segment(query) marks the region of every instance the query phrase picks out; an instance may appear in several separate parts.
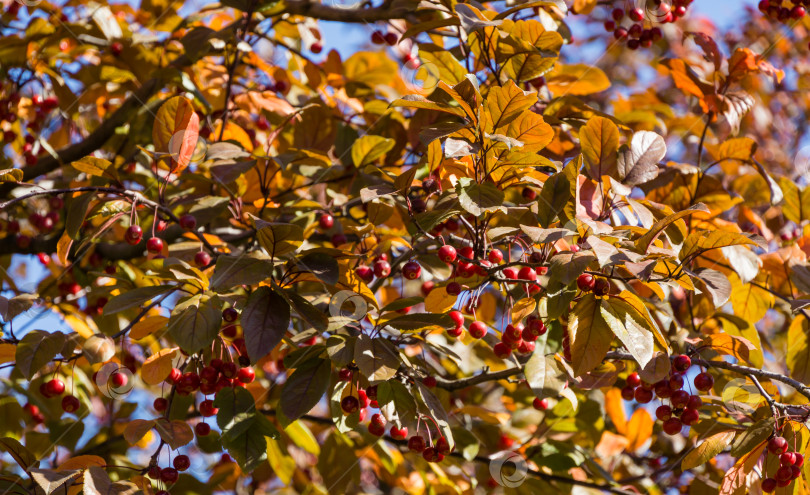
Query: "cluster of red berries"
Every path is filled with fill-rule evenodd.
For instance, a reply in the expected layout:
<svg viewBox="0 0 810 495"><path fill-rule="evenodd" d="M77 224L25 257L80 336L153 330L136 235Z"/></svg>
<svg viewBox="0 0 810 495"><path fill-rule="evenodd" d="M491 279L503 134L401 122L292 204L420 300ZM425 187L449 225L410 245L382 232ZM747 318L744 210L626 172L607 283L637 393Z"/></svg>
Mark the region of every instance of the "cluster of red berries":
<svg viewBox="0 0 810 495"><path fill-rule="evenodd" d="M176 483L179 478L179 473L187 470L190 466L190 460L188 456L184 455L178 455L173 459L172 464L173 467L167 467L161 468L156 465L149 467L146 474L150 478L154 480L159 480L168 485ZM156 495L164 494L168 495L168 492L163 490L156 492Z"/></svg>
<svg viewBox="0 0 810 495"><path fill-rule="evenodd" d="M34 150L36 139L35 134L39 133L46 118L49 113L58 106L58 99L54 96L49 96L45 97L38 95L32 96L32 102L35 109L34 117L27 123L26 127L28 132L23 136L24 142L22 149L23 157L26 165L34 165L37 161L37 156ZM0 100L0 120L6 121L9 125L16 122L18 118L17 107L21 99L19 93L12 93L12 94ZM18 135L13 129L8 129L3 132L3 141L6 143L11 143L17 140Z"/></svg>
<svg viewBox="0 0 810 495"><path fill-rule="evenodd" d="M65 392L66 388L65 384L60 378L53 378L50 380L42 383L39 388L40 394L49 399L60 396ZM78 410L80 406L80 402L78 398L73 395L65 395L61 402L61 407L65 412L72 413ZM34 410L35 405L30 407L28 411L36 418L36 413L39 413L38 409ZM124 379L126 384L126 375L120 374ZM111 379L117 375L113 374Z"/></svg>
<svg viewBox="0 0 810 495"><path fill-rule="evenodd" d="M681 432L683 426L691 426L699 420L699 410L703 403L701 397L690 393L683 389L685 382L685 374L692 365L690 356L684 355L677 355L672 362L672 371L669 377L653 384L642 381L637 372L631 373L626 380L626 385L621 391L622 398L628 401L634 400L639 403L644 404L651 402L656 395L659 399L669 399L670 405L664 404L656 408L656 417L663 422L663 431L670 435L675 435ZM706 372L702 372L694 377L694 385L697 390L704 392L711 390L714 384L714 378Z"/></svg>
<svg viewBox="0 0 810 495"><path fill-rule="evenodd" d="M34 424L42 424L45 420L45 416L41 412L38 406L28 403L23 406L23 410L29 414Z"/></svg>
<svg viewBox="0 0 810 495"><path fill-rule="evenodd" d="M433 441L428 445L423 436L417 434L408 439L408 449L413 452L417 453L421 453L422 457L428 462L442 462L446 456L450 454L451 450L448 441L444 436L440 436Z"/></svg>
<svg viewBox="0 0 810 495"><path fill-rule="evenodd" d="M347 395L341 401L341 408L346 415L359 411L359 422L365 421L369 407L378 408L377 397L377 386L373 385L364 390L357 386L357 395ZM354 375L354 366L343 368L339 371L339 380L349 382L353 381ZM379 423L381 418L378 418L369 425L369 430L373 433L380 431L380 426L382 426L384 431L384 417L382 425L377 424L377 426L373 426L374 422ZM372 419L379 415L375 414ZM380 432L378 436L383 435Z"/></svg>
<svg viewBox="0 0 810 495"><path fill-rule="evenodd" d="M318 221L319 227L325 232L330 230L335 226L334 217L328 213L324 213L319 216ZM336 247L346 243L348 240L345 234L339 232L333 234L330 240L332 244Z"/></svg>
<svg viewBox="0 0 810 495"><path fill-rule="evenodd" d="M371 40L373 44L380 45L386 44L390 46L395 46L399 41L399 37L396 33L392 32L383 33L383 32L379 30L375 30L371 35Z"/></svg>
<svg viewBox="0 0 810 495"><path fill-rule="evenodd" d="M604 296L610 293L611 287L609 280L601 277L595 277L591 274L583 273L577 279L577 286L581 292L592 292L598 296Z"/></svg>
<svg viewBox="0 0 810 495"><path fill-rule="evenodd" d="M775 491L777 487L787 487L794 480L801 476L801 468L804 462L804 455L794 452L788 452L789 446L787 440L780 436L774 436L768 441L767 448L767 454L778 456L779 461L779 465L773 477L768 477L763 480L761 486L764 493L771 493Z"/></svg>
<svg viewBox="0 0 810 495"><path fill-rule="evenodd" d="M391 273L391 266L389 262L389 258L386 253L382 253L373 259L372 266L361 265L355 268L355 273L361 280L367 284L372 282L375 278L387 278ZM407 277L410 276L412 280L419 277L421 273L421 266L414 262L409 262L408 269L408 275L405 275L405 266L403 266L403 275Z"/></svg>
<svg viewBox="0 0 810 495"><path fill-rule="evenodd" d="M51 232L61 219L60 211L64 205L63 199L59 197L51 197L48 202L48 208L46 212L35 211L29 214L27 219L31 229L35 230L38 234L46 234ZM5 224L5 229L8 234L15 236L15 243L19 249L26 249L30 247L32 239L29 235L21 234L21 226L19 221L15 220L10 220Z"/></svg>
<svg viewBox="0 0 810 495"><path fill-rule="evenodd" d="M650 24L657 23L664 24L674 22L685 15L692 0L675 0L671 5L663 0L648 1L647 11L638 7L630 9L614 8L610 13L610 18L604 21L604 27L607 32L611 32L616 40L620 42L626 42L628 49L635 50L640 47L649 48L654 43L662 39L663 34L660 28ZM629 24L621 25L625 19L630 20Z"/></svg>
<svg viewBox="0 0 810 495"><path fill-rule="evenodd" d="M770 19L785 23L794 20L798 20L804 17L807 12L806 7L810 6L810 0L795 0L791 2L782 0L761 0L758 4L758 9Z"/></svg>
<svg viewBox="0 0 810 495"><path fill-rule="evenodd" d="M175 392L182 396L187 396L199 390L204 396L213 395L227 387L243 387L255 380L255 371L250 365L246 352L244 339L238 338L233 341L233 346L239 354L238 362L230 361L226 362L219 358L213 358L197 372L193 371L183 372L176 368L172 368L165 382L175 385ZM236 325L231 324L240 316L234 308L230 307L223 310L223 322L228 323L222 330L223 337L232 338L236 336ZM211 417L217 415L218 409L214 407L212 399L203 399L198 406L198 410L203 417ZM160 397L153 402L154 409L158 412L165 412L169 407L169 402L166 398ZM195 431L200 436L207 436L210 432L210 425L200 422L195 425Z"/></svg>

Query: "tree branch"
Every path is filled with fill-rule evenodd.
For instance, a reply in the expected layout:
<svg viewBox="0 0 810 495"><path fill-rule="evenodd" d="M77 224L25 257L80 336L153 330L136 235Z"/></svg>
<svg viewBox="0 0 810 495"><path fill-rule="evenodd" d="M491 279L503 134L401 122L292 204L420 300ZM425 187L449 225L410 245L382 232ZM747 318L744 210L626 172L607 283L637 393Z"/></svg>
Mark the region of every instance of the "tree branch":
<svg viewBox="0 0 810 495"><path fill-rule="evenodd" d="M403 18L415 10L417 3L415 2L410 5L395 5L401 2L386 0L380 7L364 8L343 8L331 7L321 3L313 2L309 0L285 2L284 13L292 15L304 16L326 21L332 21L346 23L370 23Z"/></svg>

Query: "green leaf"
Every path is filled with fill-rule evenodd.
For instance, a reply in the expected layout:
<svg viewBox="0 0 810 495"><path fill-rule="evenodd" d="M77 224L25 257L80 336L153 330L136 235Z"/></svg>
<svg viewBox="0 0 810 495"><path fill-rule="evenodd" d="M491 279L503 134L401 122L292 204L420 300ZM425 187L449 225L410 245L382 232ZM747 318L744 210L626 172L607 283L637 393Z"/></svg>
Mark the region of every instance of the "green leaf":
<svg viewBox="0 0 810 495"><path fill-rule="evenodd" d="M456 189L459 199L459 203L464 210L475 216L479 216L486 212L491 212L496 211L502 208L504 200L504 192L493 185L489 183L479 184L469 178L461 178L457 184Z"/></svg>
<svg viewBox="0 0 810 495"><path fill-rule="evenodd" d="M189 355L210 346L219 333L222 321L221 306L221 300L215 295L203 295L192 298L184 309L178 314L172 314L168 324L170 334L178 345ZM177 306L174 311L181 307Z"/></svg>
<svg viewBox="0 0 810 495"><path fill-rule="evenodd" d="M156 286L146 286L124 291L120 294L112 298L104 307L104 316L113 314L130 309L140 307L158 296L174 288L173 286L161 285Z"/></svg>
<svg viewBox="0 0 810 495"><path fill-rule="evenodd" d="M211 289L221 291L229 291L240 285L253 285L264 281L269 278L274 266L270 259L264 253L255 252L238 256L218 255L211 282Z"/></svg>
<svg viewBox="0 0 810 495"><path fill-rule="evenodd" d="M88 208L96 194L89 192L80 195L69 200L67 210L67 214L65 222L65 231L73 240L78 240L81 227L85 220Z"/></svg>
<svg viewBox="0 0 810 495"><path fill-rule="evenodd" d="M255 224L257 231L257 239L268 255L274 258L295 251L303 242L303 229L298 225L282 223L271 223L256 219Z"/></svg>
<svg viewBox="0 0 810 495"><path fill-rule="evenodd" d="M539 222L544 228L548 228L558 215L562 212L566 205L573 197L571 193L572 186L566 174L562 173L556 173L547 179L538 197L538 218Z"/></svg>
<svg viewBox="0 0 810 495"><path fill-rule="evenodd" d="M325 439L318 461L318 471L323 478L323 482L328 488L328 493L347 493L347 486L353 481L356 485L360 480L361 469L354 452L354 446L349 438L338 432L334 432Z"/></svg>
<svg viewBox="0 0 810 495"><path fill-rule="evenodd" d="M592 370L601 364L610 348L614 335L601 313L599 303L593 294L587 294L575 306L570 318L568 328L573 369L576 376L580 376Z"/></svg>
<svg viewBox="0 0 810 495"><path fill-rule="evenodd" d="M740 457L754 450L756 446L764 442L770 437L773 432L774 422L774 418L770 417L761 420L755 423L737 437L732 445L730 453L733 457Z"/></svg>
<svg viewBox="0 0 810 495"><path fill-rule="evenodd" d="M30 451L17 440L9 437L0 438L0 449L1 449L11 455L20 467L27 471L30 467L37 466L39 462Z"/></svg>
<svg viewBox="0 0 810 495"><path fill-rule="evenodd" d="M544 355L542 347L534 352L526 363L524 370L525 377L534 394L539 398L558 396L566 385L565 374L559 367L556 362L553 355Z"/></svg>
<svg viewBox="0 0 810 495"><path fill-rule="evenodd" d="M15 357L16 365L17 369L21 372L24 377L30 380L35 374L49 363L56 355L60 353L64 345L65 339L65 335L59 331L55 331L52 333L42 330L32 330L23 337L17 346Z"/></svg>
<svg viewBox="0 0 810 495"><path fill-rule="evenodd" d="M325 253L315 252L306 254L296 260L298 266L314 275L323 282L329 285L336 285L339 279L339 266L335 257Z"/></svg>
<svg viewBox="0 0 810 495"><path fill-rule="evenodd" d="M430 328L438 327L443 329L452 328L455 324L448 314L418 313L414 313L396 317L383 324L404 332L415 332Z"/></svg>
<svg viewBox="0 0 810 495"><path fill-rule="evenodd" d="M735 436L735 431L723 431L705 439L702 443L684 457L681 463L681 470L686 471L699 466L707 462L722 452L731 442Z"/></svg>
<svg viewBox="0 0 810 495"><path fill-rule="evenodd" d="M395 141L391 139L373 135L366 135L357 139L352 146L351 151L351 157L355 167L359 168L372 163L383 156L394 147Z"/></svg>
<svg viewBox="0 0 810 495"><path fill-rule="evenodd" d="M290 312L290 305L287 300L272 289L266 286L262 286L252 293L248 299L240 319L247 349L251 362L255 363L273 350L281 341L289 327L291 317Z"/></svg>
<svg viewBox="0 0 810 495"><path fill-rule="evenodd" d="M615 335L619 339L642 368L646 367L653 355L654 345L654 338L652 333L642 327L642 323L633 318L634 311L620 299L613 298L601 301L600 311L603 318Z"/></svg>
<svg viewBox="0 0 810 495"><path fill-rule="evenodd" d="M646 253L649 247L661 233L671 224L687 216L697 212L709 213L711 211L702 203L698 203L685 210L667 216L657 221L650 229L650 230L635 241L636 248L642 253Z"/></svg>
<svg viewBox="0 0 810 495"><path fill-rule="evenodd" d="M340 382L337 383L330 397L329 403L331 416L337 430L343 434L356 429L359 424L359 410L349 414L345 414L342 409L341 404L342 399L347 388L353 386L348 382Z"/></svg>
<svg viewBox="0 0 810 495"><path fill-rule="evenodd" d="M282 289L279 293L287 302L297 314L299 318L320 333L328 330L329 320L327 315L298 293L289 289Z"/></svg>
<svg viewBox="0 0 810 495"><path fill-rule="evenodd" d="M377 399L379 407L384 416L390 421L398 421L401 423L409 424L417 420L417 405L413 395L404 384L396 380L384 381L377 386Z"/></svg>
<svg viewBox="0 0 810 495"><path fill-rule="evenodd" d="M289 421L294 421L306 414L316 405L327 391L331 375L331 361L318 358L308 360L294 370L284 385L281 397L281 410Z"/></svg>
<svg viewBox="0 0 810 495"><path fill-rule="evenodd" d="M400 359L398 351L386 338L373 338L365 334L360 334L355 345L355 362L361 373L373 384L379 382L386 381L394 377L400 365Z"/></svg>

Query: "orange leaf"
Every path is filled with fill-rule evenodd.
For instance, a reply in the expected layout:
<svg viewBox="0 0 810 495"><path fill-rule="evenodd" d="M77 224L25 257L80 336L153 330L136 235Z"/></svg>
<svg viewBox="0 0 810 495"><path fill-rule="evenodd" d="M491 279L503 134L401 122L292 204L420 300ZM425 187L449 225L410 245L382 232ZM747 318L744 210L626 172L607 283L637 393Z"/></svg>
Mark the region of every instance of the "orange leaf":
<svg viewBox="0 0 810 495"><path fill-rule="evenodd" d="M172 172L178 173L187 167L191 160L196 146L199 134L199 117L195 112L190 101L182 96L176 96L165 101L161 106L156 115L153 128L153 142L157 152L170 153L172 162L171 167Z"/></svg>
<svg viewBox="0 0 810 495"><path fill-rule="evenodd" d="M626 435L628 426L624 406L624 402L622 398L620 388L612 387L605 393L605 406L606 412L613 423L617 432L623 435Z"/></svg>
<svg viewBox="0 0 810 495"><path fill-rule="evenodd" d="M633 413L627 426L627 437L629 441L628 451L637 451L645 446L652 436L654 421L646 409L638 409Z"/></svg>

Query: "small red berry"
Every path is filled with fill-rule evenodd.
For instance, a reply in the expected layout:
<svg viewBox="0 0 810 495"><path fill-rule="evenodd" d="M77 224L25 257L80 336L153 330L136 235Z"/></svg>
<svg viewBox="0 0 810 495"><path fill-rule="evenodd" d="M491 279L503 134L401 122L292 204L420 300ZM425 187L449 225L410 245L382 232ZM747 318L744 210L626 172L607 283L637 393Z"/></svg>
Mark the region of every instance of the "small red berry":
<svg viewBox="0 0 810 495"><path fill-rule="evenodd" d="M583 292L590 292L594 289L596 282L593 276L589 274L583 273L577 279L577 287Z"/></svg>
<svg viewBox="0 0 810 495"><path fill-rule="evenodd" d="M426 447L426 443L423 437L417 435L412 437L408 441L408 447L411 451L420 453L424 451Z"/></svg>
<svg viewBox="0 0 810 495"><path fill-rule="evenodd" d="M146 248L148 252L155 253L160 253L163 249L164 244L161 238L156 237L152 237L147 240Z"/></svg>
<svg viewBox="0 0 810 495"><path fill-rule="evenodd" d="M326 230L331 229L334 225L334 217L327 213L320 215L318 222L321 229Z"/></svg>
<svg viewBox="0 0 810 495"><path fill-rule="evenodd" d="M779 436L775 436L768 441L767 447L769 452L774 455L780 455L786 452L788 448L788 443L786 439Z"/></svg>
<svg viewBox="0 0 810 495"><path fill-rule="evenodd" d="M255 371L250 367L245 367L238 370L237 377L240 382L247 384L253 382L255 378Z"/></svg>
<svg viewBox="0 0 810 495"><path fill-rule="evenodd" d="M68 413L72 413L76 411L80 408L80 402L78 398L72 395L67 395L62 399L61 406L64 411Z"/></svg>
<svg viewBox="0 0 810 495"><path fill-rule="evenodd" d="M197 423L195 426L195 431L198 436L207 436L210 432L211 428L209 427L211 426L206 423L200 422L202 423Z"/></svg>
<svg viewBox="0 0 810 495"><path fill-rule="evenodd" d="M413 261L409 261L403 266L402 273L405 278L410 280L414 280L418 278L421 274L421 267L418 262Z"/></svg>
<svg viewBox="0 0 810 495"><path fill-rule="evenodd" d="M178 480L179 476L177 469L169 467L166 467L161 470L160 478L164 483L171 484L175 483Z"/></svg>
<svg viewBox="0 0 810 495"><path fill-rule="evenodd" d="M674 417L667 420L663 422L663 428L664 432L670 435L674 435L679 434L681 430L683 425L679 419Z"/></svg>
<svg viewBox="0 0 810 495"><path fill-rule="evenodd" d="M179 221L179 225L185 230L195 230L197 222L195 217L190 214L186 214L181 217Z"/></svg>
<svg viewBox="0 0 810 495"><path fill-rule="evenodd" d="M188 456L184 455L179 455L173 459L173 465L176 470L181 471L186 471L190 466L190 460Z"/></svg>
<svg viewBox="0 0 810 495"><path fill-rule="evenodd" d="M379 45L384 44L385 42L385 38L384 34L380 31L376 30L371 34L371 39L372 43Z"/></svg>
<svg viewBox="0 0 810 495"><path fill-rule="evenodd" d="M208 253L204 251L199 251L201 252L196 253L194 259L194 264L198 267L202 268L207 266L211 263L212 259Z"/></svg>
<svg viewBox="0 0 810 495"><path fill-rule="evenodd" d="M629 375L628 376L626 380L627 385L634 388L639 386L640 384L641 386L641 379L638 373L634 372Z"/></svg>
<svg viewBox="0 0 810 495"><path fill-rule="evenodd" d="M161 398L156 398L153 403L153 405L154 409L158 412L163 412L167 410L168 408L168 400L165 398L159 397Z"/></svg>
<svg viewBox="0 0 810 495"><path fill-rule="evenodd" d="M359 402L357 398L350 395L345 397L341 401L341 409L347 414L351 414L359 409Z"/></svg>
<svg viewBox="0 0 810 495"><path fill-rule="evenodd" d="M534 398L532 405L533 405L534 409L538 410L543 411L548 409L548 401L549 400L545 399Z"/></svg>
<svg viewBox="0 0 810 495"><path fill-rule="evenodd" d="M127 230L125 234L125 238L126 242L132 245L136 245L141 242L143 232L141 227L137 225L131 225Z"/></svg>
<svg viewBox="0 0 810 495"><path fill-rule="evenodd" d="M701 391L709 391L713 387L714 383L714 379L709 373L703 372L696 376L694 380L694 384L697 389Z"/></svg>
<svg viewBox="0 0 810 495"><path fill-rule="evenodd" d="M437 385L437 381L435 377L431 376L427 376L423 378L422 382L426 387L431 388L435 388Z"/></svg>

